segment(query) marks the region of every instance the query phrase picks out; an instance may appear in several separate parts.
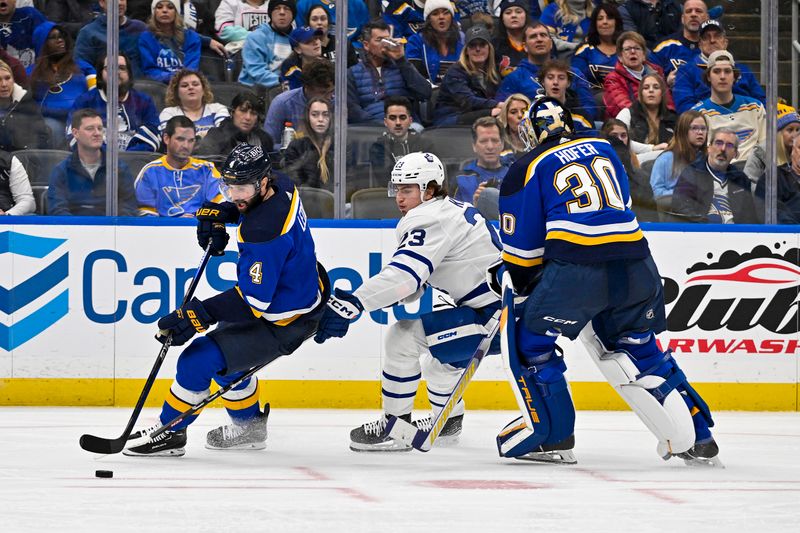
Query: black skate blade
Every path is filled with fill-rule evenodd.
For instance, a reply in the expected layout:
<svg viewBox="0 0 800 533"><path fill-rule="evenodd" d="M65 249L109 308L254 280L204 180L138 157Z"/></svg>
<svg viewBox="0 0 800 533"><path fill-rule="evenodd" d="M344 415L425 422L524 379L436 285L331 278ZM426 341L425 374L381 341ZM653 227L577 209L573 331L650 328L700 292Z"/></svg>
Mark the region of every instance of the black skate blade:
<svg viewBox="0 0 800 533"><path fill-rule="evenodd" d="M108 455L121 452L127 442L127 438L109 439L99 437L87 434L85 434L80 437L79 443L81 448L88 452Z"/></svg>
<svg viewBox="0 0 800 533"><path fill-rule="evenodd" d="M572 465L577 464L577 460L574 454L571 450L562 450L564 451L533 452L515 457L513 458L518 460L543 464L549 464Z"/></svg>
<svg viewBox="0 0 800 533"><path fill-rule="evenodd" d="M688 458L682 457L686 466L694 468L714 468L725 469L724 465L716 455L715 457L709 458L696 457Z"/></svg>

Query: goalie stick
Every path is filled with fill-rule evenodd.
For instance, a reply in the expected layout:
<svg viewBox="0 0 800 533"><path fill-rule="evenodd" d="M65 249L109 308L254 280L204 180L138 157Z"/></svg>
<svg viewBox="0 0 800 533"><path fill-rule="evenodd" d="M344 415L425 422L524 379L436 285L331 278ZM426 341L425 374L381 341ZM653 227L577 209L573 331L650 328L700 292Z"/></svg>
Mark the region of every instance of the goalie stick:
<svg viewBox="0 0 800 533"><path fill-rule="evenodd" d="M504 323L507 315L506 310L497 310L486 324L487 334L481 341L450 395L439 413L433 421L430 430L426 431L417 428L410 423L393 415L389 416L386 429L387 433L393 438L409 444L419 451L426 452L430 450L434 442L439 435L456 404L461 400L468 385L481 362L489 350L492 340Z"/></svg>
<svg viewBox="0 0 800 533"><path fill-rule="evenodd" d="M135 406L132 414L121 436L115 439L109 439L87 434L81 436L79 442L81 448L92 453L107 454L119 453L125 446L152 387L161 366L172 343L172 336L170 332L163 343L158 355ZM211 254L210 255L210 244L205 251L195 274L184 296L181 307L187 304L192 298L202 276Z"/></svg>

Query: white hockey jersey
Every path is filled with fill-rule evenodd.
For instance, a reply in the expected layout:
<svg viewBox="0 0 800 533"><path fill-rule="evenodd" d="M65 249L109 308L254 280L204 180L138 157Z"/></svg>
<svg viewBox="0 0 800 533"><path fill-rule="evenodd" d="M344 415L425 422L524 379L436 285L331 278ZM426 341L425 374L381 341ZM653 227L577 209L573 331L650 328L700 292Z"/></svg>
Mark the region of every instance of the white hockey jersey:
<svg viewBox="0 0 800 533"><path fill-rule="evenodd" d="M398 246L389 263L375 276L368 279L354 293L368 312L393 305L402 300L410 301L421 296L427 284L449 295L457 305L480 308L497 301L497 297L490 291L486 281L486 272L489 265L499 259L501 244L496 231L479 213L472 205L447 198L437 198L422 204L409 211L400 221L396 229Z"/></svg>
<svg viewBox="0 0 800 533"><path fill-rule="evenodd" d="M243 27L250 32L260 25L269 22L268 2L265 1L261 6L253 6L241 0L223 0L219 4L215 13L215 21L217 34L221 33L224 28L230 24Z"/></svg>

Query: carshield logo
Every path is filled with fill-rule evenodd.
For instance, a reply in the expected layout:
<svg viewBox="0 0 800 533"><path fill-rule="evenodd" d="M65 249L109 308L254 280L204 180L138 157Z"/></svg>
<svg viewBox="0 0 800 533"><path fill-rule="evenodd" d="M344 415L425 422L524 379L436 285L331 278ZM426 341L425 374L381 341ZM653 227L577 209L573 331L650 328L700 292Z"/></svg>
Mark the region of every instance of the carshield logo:
<svg viewBox="0 0 800 533"><path fill-rule="evenodd" d="M67 239L62 239L39 237L11 231L0 232L0 264L11 261L15 262L14 272L28 270L34 273L24 280L18 280L0 276L0 349L8 351L14 350L41 333L54 324L68 313L68 288L58 291L57 286L68 277L68 253L54 253ZM13 272L11 267L2 267L0 271ZM18 268L21 263L29 266L29 268Z"/></svg>

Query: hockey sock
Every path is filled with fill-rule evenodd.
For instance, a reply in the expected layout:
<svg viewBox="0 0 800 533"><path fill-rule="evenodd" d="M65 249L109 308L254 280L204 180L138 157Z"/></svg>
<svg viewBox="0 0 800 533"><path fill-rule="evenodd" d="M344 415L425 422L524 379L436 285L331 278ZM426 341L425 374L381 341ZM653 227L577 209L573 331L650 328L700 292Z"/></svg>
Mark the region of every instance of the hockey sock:
<svg viewBox="0 0 800 533"><path fill-rule="evenodd" d="M258 378L254 376L244 381L222 396L223 403L232 420L236 423L243 424L261 414L259 403L259 385ZM220 387L223 387L239 378L242 374L240 373L229 376L218 376L214 378Z"/></svg>

